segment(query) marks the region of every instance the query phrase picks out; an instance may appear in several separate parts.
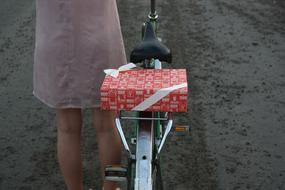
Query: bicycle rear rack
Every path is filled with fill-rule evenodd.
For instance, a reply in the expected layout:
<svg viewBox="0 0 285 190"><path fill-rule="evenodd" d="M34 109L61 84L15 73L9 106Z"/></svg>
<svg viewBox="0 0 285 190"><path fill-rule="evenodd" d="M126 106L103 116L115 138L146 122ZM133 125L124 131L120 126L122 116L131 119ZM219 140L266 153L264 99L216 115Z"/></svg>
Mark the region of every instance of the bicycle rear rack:
<svg viewBox="0 0 285 190"><path fill-rule="evenodd" d="M157 155L159 155L167 137L171 130L173 125L172 114L170 113L166 113L164 118L151 118L137 117L133 117L121 116L121 112L118 112L117 116L115 120L116 127L118 131L125 149L126 150L128 151L130 156L133 157L134 155L132 154L128 144L122 128L121 121L122 120L140 120L159 121L168 121L167 125L166 126L165 131L162 138L161 142L159 145L158 151Z"/></svg>

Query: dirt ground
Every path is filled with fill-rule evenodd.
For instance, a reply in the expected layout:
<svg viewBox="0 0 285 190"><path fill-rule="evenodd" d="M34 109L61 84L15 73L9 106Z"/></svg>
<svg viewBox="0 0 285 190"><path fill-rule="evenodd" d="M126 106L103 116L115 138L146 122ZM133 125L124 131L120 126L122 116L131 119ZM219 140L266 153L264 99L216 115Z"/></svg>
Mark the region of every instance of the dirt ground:
<svg viewBox="0 0 285 190"><path fill-rule="evenodd" d="M190 111L185 114L176 114L176 122L191 125L190 135L171 134L163 151L163 176L166 190L246 190L272 190L285 189L285 25L285 2L281 0L198 0L157 0L157 11L160 17L159 37L172 49L174 58L172 68L187 68L190 89L189 104ZM55 112L43 104L32 95L32 80L35 14L35 2L31 0L20 1L14 0L0 0L0 190L60 190L65 189L56 158L56 145ZM127 55L140 39L140 27L149 11L149 1L119 0L118 6ZM84 129L82 137L83 141L84 171L85 188L100 189L100 177L98 172L98 153L94 131L91 126L91 110L84 110Z"/></svg>

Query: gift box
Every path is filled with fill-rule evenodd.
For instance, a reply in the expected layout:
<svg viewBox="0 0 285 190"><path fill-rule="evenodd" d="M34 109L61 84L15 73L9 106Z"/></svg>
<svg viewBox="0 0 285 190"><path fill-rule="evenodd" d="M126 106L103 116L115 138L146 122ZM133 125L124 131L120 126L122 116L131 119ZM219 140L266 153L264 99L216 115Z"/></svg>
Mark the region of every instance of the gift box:
<svg viewBox="0 0 285 190"><path fill-rule="evenodd" d="M187 96L188 92L186 70L184 69L132 69L134 70L121 71L116 78L108 75L107 74L101 87L101 108L104 110L149 111L174 112L187 112Z"/></svg>

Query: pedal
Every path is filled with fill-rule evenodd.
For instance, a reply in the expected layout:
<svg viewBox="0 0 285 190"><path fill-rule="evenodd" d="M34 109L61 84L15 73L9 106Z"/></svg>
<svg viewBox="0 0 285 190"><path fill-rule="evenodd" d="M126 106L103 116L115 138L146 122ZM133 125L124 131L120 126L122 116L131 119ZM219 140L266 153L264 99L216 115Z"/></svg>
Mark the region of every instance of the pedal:
<svg viewBox="0 0 285 190"><path fill-rule="evenodd" d="M108 165L105 169L105 180L118 182L123 181L125 181L127 178L127 168L119 165Z"/></svg>
<svg viewBox="0 0 285 190"><path fill-rule="evenodd" d="M190 126L184 125L176 125L174 128L175 132L181 132L179 133L185 132L189 132L190 130Z"/></svg>

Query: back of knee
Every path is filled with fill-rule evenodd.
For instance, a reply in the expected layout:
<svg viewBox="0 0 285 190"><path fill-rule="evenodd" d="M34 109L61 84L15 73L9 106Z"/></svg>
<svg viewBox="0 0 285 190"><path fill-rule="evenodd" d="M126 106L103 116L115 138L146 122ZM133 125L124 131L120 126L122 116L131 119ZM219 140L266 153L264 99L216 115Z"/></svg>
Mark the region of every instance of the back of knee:
<svg viewBox="0 0 285 190"><path fill-rule="evenodd" d="M69 134L80 134L82 126L82 118L80 110L77 110L65 109L63 110L59 110L57 113L57 128L59 132Z"/></svg>
<svg viewBox="0 0 285 190"><path fill-rule="evenodd" d="M82 125L82 123L70 123L66 122L68 123L61 123L59 124L58 122L57 126L58 132L66 134L79 134L80 136Z"/></svg>

